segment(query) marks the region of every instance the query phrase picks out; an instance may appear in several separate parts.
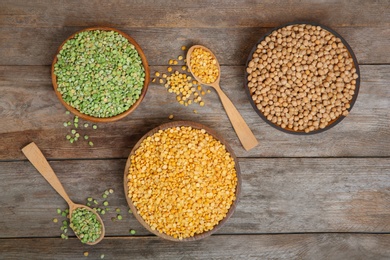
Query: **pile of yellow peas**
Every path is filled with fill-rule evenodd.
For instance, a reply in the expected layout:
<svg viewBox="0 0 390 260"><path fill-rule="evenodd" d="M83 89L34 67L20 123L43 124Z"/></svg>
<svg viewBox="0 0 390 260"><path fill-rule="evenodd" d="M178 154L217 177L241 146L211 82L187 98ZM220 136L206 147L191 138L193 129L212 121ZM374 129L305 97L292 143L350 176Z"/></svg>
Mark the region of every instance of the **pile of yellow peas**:
<svg viewBox="0 0 390 260"><path fill-rule="evenodd" d="M177 59L170 59L167 64L172 65L167 68L168 75L165 73L155 72L155 78L151 80L155 83L158 78L158 83L163 84L169 93L173 93L176 94L176 99L181 105L188 106L194 103L204 106L205 104L202 98L206 93L210 93L210 90L204 91L199 83L191 77L188 73L189 71L185 63L186 62L182 55L178 55ZM181 66L181 71L175 70L171 67L176 65ZM181 50L185 51L187 47L182 46ZM196 113L196 110L193 111Z"/></svg>
<svg viewBox="0 0 390 260"><path fill-rule="evenodd" d="M234 160L223 144L208 133L203 129L197 129L187 126L183 126L161 130L143 140L139 147L131 157L131 163L128 176L128 184L129 191L127 195L132 201L138 213L152 229L178 239L187 238L213 229L226 215L236 198L237 176Z"/></svg>
<svg viewBox="0 0 390 260"><path fill-rule="evenodd" d="M192 73L204 83L208 84L213 83L216 81L219 75L219 70L217 65L217 61L212 54L208 51L202 48L195 48L191 54L190 59L190 64Z"/></svg>

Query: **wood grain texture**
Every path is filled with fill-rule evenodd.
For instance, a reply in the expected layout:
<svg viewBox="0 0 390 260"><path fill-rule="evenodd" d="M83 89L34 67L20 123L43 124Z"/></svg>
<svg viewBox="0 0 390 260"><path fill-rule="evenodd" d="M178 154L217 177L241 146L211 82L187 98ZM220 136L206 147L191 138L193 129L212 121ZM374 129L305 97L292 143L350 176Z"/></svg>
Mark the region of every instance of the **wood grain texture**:
<svg viewBox="0 0 390 260"><path fill-rule="evenodd" d="M88 251L91 259L99 259L102 253L106 259L217 259L390 259L390 87L390 1L285 0L241 0L191 1L157 0L153 1L127 0L102 1L98 0L27 1L21 0L1 0L0 5L0 166L0 259L86 259L82 252ZM156 71L165 71L169 59L185 54L180 47L201 44L211 49L222 65L221 86L245 120L260 144L249 152L243 149L214 90L202 97L206 105L185 107L178 104L173 94L169 94L163 86L154 83L150 85L144 100L131 115L117 122L98 125L98 130L79 128L80 135L87 134L95 144L92 148L84 140L71 145L65 138L71 128L62 125L73 119L57 99L50 78L50 66L58 46L74 32L91 26L108 26L124 31L140 44L151 67L151 76ZM242 176L242 191L235 213L220 230L206 239L187 243L176 243L153 236L129 212L123 189L123 172L128 154L137 141L148 131L164 123L173 122L167 118L172 114L175 120L190 120L210 127L228 142L238 158ZM335 127L323 133L309 136L297 136L277 131L262 120L252 108L243 88L244 65L251 50L257 41L272 28L294 21L316 22L334 29L347 41L355 53L361 70L361 85L359 95L350 115ZM96 246L82 245L72 233L67 241L59 239L62 217L57 215L56 208L65 209L67 205L25 158L20 149L33 140L41 148L72 200L82 204L89 195L103 203L103 191L112 187L115 191L108 199L110 211L103 216L107 237ZM111 221L116 208L121 209L122 221ZM138 231L136 236L129 236L129 228Z"/></svg>
<svg viewBox="0 0 390 260"><path fill-rule="evenodd" d="M249 234L307 232L390 232L390 181L389 177L390 165L390 158L361 158L357 159L325 158L312 159L308 158L248 159L239 159L242 181L242 189L235 213L216 234ZM33 237L59 237L61 223L52 223L52 217L64 220L55 213L57 208L65 209L66 204L34 168L29 162L0 162L0 188L2 192L0 214L0 238ZM116 192L108 198L110 211L102 217L106 227L106 236L126 236L130 229L135 229L139 235L150 235L148 231L139 224L135 217L127 212L128 207L123 190L123 173L126 161L121 160L72 160L50 161L50 163L72 200L77 203L84 203L87 197L97 198L100 203L104 201L101 196L106 189L112 188ZM116 217L115 208L121 208L123 220L112 222L111 217Z"/></svg>
<svg viewBox="0 0 390 260"><path fill-rule="evenodd" d="M388 246L390 242L390 235L386 234L290 234L286 235L260 235L256 236L246 235L226 235L212 236L203 240L186 243L177 243L163 240L156 237L128 237L106 238L99 244L93 247L83 245L75 239L64 241L53 238L31 239L27 238L21 239L0 239L0 256L4 259L79 259L99 259L103 253L105 259L222 259L316 259L320 260L325 259L342 260L347 259L364 260L369 259L384 260L390 258L390 250ZM88 258L83 255L84 252L89 252Z"/></svg>
<svg viewBox="0 0 390 260"><path fill-rule="evenodd" d="M194 44L201 44L211 49L217 57L221 65L244 65L251 50L260 38L273 28L263 28L261 23L251 27L235 28L230 27L226 28L142 28L124 27L116 25L112 26L128 34L138 42L143 50L150 65L166 65L169 59L175 58L182 53L181 46L185 45L189 47ZM57 49L65 39L77 31L86 28L81 26L75 27L37 27L25 28L0 26L0 65L50 65ZM333 27L327 23L322 24L329 26L337 32L348 42L355 54L360 64L371 64L390 63L390 26L350 27ZM285 23L281 22L274 25L279 26Z"/></svg>
<svg viewBox="0 0 390 260"><path fill-rule="evenodd" d="M237 136L245 150L248 151L254 148L259 144L257 140L252 131L247 124L232 102L220 88L219 84L213 84L212 86L216 91L227 115Z"/></svg>
<svg viewBox="0 0 390 260"><path fill-rule="evenodd" d="M261 144L247 153L242 147L225 113L217 95L214 90L202 98L206 105L202 107L195 105L184 107L176 102L175 95L168 93L162 85L151 84L143 102L131 115L117 122L106 124L100 124L98 130L80 129L80 135L88 134L95 145L92 149L83 140L72 145L64 138L71 130L63 126L63 122L71 121L73 116L65 114L65 110L56 97L51 85L49 67L33 66L0 66L0 134L3 149L0 149L0 160L14 160L25 159L19 149L34 140L48 158L127 158L129 151L143 134L155 127L169 121L168 116L173 113L175 120L188 120L201 123L213 129L227 140L238 157L333 157L390 156L390 90L388 86L390 79L390 65L366 65L361 67L361 83L360 92L350 115L339 124L326 132L310 136L298 136L284 133L276 130L263 121L252 108L243 88L243 66L222 66L221 87L237 108ZM157 70L161 72L167 68L152 66L151 75ZM199 113L194 113L195 108Z"/></svg>
<svg viewBox="0 0 390 260"><path fill-rule="evenodd" d="M53 170L43 154L36 144L33 142L22 148L22 151L25 156L36 169L46 180L59 195L68 203L69 207L69 213L71 214L74 209L74 204L69 197L60 181Z"/></svg>
<svg viewBox="0 0 390 260"><path fill-rule="evenodd" d="M390 22L389 12L390 4L387 0L373 1L356 0L350 1L337 1L333 0L317 1L304 0L299 1L268 0L259 2L247 0L241 1L224 0L212 1L199 1L179 2L172 0L163 0L145 1L135 0L131 1L119 0L107 2L94 0L90 1L65 1L53 2L49 0L27 3L22 0L3 0L0 15L0 24L9 27L53 27L76 26L94 26L97 22L107 25L113 25L123 27L170 27L195 28L222 27L252 27L261 24L266 27L273 27L281 23L285 23L295 20L312 20L317 22L321 21L331 26L364 26L377 25L389 26Z"/></svg>

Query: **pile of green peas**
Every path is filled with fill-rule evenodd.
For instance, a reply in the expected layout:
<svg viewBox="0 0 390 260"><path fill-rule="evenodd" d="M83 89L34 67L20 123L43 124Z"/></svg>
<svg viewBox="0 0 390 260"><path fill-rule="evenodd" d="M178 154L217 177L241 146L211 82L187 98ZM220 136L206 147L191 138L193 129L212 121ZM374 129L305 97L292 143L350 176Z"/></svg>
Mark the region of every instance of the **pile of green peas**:
<svg viewBox="0 0 390 260"><path fill-rule="evenodd" d="M138 100L141 94L145 80L145 70L140 56L134 45L129 42L127 38L115 31L95 30L79 32L72 38L65 42L57 56L57 61L54 66L54 74L56 75L57 89L66 103L76 109L83 114L99 118L113 117L126 111Z"/></svg>
<svg viewBox="0 0 390 260"><path fill-rule="evenodd" d="M94 213L84 208L78 208L74 210L71 216L70 222L70 226L78 237L79 237L82 243L92 243L96 241L101 235L102 231L102 225L97 217L96 213Z"/></svg>

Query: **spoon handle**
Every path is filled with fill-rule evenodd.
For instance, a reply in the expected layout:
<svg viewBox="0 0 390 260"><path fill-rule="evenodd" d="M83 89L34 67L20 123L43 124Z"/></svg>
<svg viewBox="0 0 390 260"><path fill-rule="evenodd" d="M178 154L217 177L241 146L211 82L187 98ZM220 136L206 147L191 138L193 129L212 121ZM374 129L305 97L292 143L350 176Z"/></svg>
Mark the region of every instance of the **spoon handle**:
<svg viewBox="0 0 390 260"><path fill-rule="evenodd" d="M27 158L33 165L38 171L49 183L63 198L70 206L74 204L70 199L68 195L65 191L62 185L51 167L43 154L36 144L33 142L22 148L22 151Z"/></svg>
<svg viewBox="0 0 390 260"><path fill-rule="evenodd" d="M258 145L258 141L251 130L246 123L236 108L231 101L222 90L218 84L213 86L218 94L227 114L236 133L239 139L245 150L249 151L251 149Z"/></svg>

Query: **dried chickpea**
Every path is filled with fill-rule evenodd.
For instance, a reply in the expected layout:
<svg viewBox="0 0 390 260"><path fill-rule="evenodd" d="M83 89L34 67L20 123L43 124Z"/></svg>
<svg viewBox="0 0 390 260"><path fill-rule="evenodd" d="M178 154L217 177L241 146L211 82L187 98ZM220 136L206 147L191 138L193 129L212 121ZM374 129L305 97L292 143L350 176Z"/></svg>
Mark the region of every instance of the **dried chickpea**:
<svg viewBox="0 0 390 260"><path fill-rule="evenodd" d="M347 116L350 105L350 101L355 93L356 81L358 77L351 55L340 39L322 27L303 24L296 24L287 26L274 31L259 44L250 61L246 70L248 74L248 86L254 102L267 119L283 128L291 130L309 132L324 128L341 115Z"/></svg>
<svg viewBox="0 0 390 260"><path fill-rule="evenodd" d="M134 154L130 156L131 164L129 170L127 186L129 190L127 196L131 199L139 214L152 229L179 239L187 238L213 229L226 215L236 198L237 176L234 160L223 144L217 140L203 129L195 129L191 127L184 126L160 130L156 133L144 139Z"/></svg>

